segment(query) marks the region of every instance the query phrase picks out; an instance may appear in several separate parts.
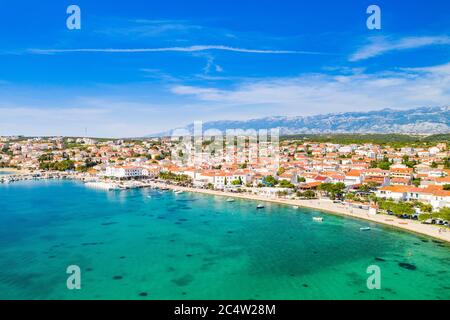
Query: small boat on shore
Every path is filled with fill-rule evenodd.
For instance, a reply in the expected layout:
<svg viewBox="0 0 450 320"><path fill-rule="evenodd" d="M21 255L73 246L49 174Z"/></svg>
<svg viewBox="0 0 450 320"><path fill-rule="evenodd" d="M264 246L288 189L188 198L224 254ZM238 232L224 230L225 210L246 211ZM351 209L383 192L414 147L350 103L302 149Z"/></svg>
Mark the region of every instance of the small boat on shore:
<svg viewBox="0 0 450 320"><path fill-rule="evenodd" d="M313 217L313 221L322 222L323 221L323 217Z"/></svg>
<svg viewBox="0 0 450 320"><path fill-rule="evenodd" d="M225 201L228 202L235 202L235 199L231 198L229 198Z"/></svg>
<svg viewBox="0 0 450 320"><path fill-rule="evenodd" d="M266 207L262 204L258 204L256 208L257 209L262 209Z"/></svg>
<svg viewBox="0 0 450 320"><path fill-rule="evenodd" d="M369 231L372 229L369 227L362 227L361 226L360 231Z"/></svg>

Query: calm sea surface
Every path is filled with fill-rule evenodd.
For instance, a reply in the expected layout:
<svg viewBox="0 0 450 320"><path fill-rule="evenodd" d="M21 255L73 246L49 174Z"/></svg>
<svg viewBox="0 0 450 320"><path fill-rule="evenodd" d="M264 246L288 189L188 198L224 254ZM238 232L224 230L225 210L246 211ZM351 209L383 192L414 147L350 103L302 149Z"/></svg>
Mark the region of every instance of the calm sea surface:
<svg viewBox="0 0 450 320"><path fill-rule="evenodd" d="M342 299L450 299L450 247L438 241L367 222L325 214L317 211L267 203L265 209L255 210L256 202L241 200L226 203L226 198L191 193L177 194L147 189L120 191L103 191L86 188L82 183L63 181L33 181L0 185L0 299ZM66 267L77 264L81 269L81 290L67 290L66 285ZM365 272L369 265L378 265L381 271L381 290L369 290L365 284L369 275ZM311 221L313 216L324 216L323 223ZM371 231L359 231L364 226L372 227Z"/></svg>

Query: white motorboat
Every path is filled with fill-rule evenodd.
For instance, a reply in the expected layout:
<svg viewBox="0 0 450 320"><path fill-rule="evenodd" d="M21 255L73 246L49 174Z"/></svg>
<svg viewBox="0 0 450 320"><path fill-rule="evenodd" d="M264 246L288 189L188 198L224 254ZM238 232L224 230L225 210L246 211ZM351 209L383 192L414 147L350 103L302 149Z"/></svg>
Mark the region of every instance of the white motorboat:
<svg viewBox="0 0 450 320"><path fill-rule="evenodd" d="M360 231L368 231L372 229L369 227L362 227L361 226Z"/></svg>
<svg viewBox="0 0 450 320"><path fill-rule="evenodd" d="M266 207L262 204L258 204L256 208L257 209L262 209Z"/></svg>
<svg viewBox="0 0 450 320"><path fill-rule="evenodd" d="M322 222L323 221L323 217L313 217L313 221Z"/></svg>
<svg viewBox="0 0 450 320"><path fill-rule="evenodd" d="M229 198L225 201L228 202L233 202L236 200L232 198Z"/></svg>

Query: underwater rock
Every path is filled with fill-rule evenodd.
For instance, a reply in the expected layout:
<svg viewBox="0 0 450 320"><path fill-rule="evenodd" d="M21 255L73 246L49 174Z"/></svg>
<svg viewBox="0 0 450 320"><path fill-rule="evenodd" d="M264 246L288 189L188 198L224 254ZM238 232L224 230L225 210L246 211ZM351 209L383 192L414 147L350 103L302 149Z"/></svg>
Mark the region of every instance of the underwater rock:
<svg viewBox="0 0 450 320"><path fill-rule="evenodd" d="M83 246L93 246L101 244L103 244L103 242L85 242L87 243L82 243Z"/></svg>
<svg viewBox="0 0 450 320"><path fill-rule="evenodd" d="M398 264L399 266L408 270L415 270L418 268L414 265L409 263L399 262Z"/></svg>
<svg viewBox="0 0 450 320"><path fill-rule="evenodd" d="M182 277L176 279L170 280L178 286L182 287L185 286L189 285L193 280L194 279L193 276L192 276L188 274Z"/></svg>
<svg viewBox="0 0 450 320"><path fill-rule="evenodd" d="M117 222L106 222L101 224L102 226L106 226L110 225L117 224Z"/></svg>

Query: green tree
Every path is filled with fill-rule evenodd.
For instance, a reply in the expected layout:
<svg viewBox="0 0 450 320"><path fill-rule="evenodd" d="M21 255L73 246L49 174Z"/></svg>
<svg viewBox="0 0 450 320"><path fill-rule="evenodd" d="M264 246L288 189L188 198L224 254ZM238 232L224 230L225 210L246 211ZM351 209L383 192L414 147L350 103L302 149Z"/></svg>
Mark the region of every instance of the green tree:
<svg viewBox="0 0 450 320"><path fill-rule="evenodd" d="M420 178L415 178L412 180L412 184L417 187L419 186L421 182L421 178L419 177Z"/></svg>
<svg viewBox="0 0 450 320"><path fill-rule="evenodd" d="M340 198L341 198L344 192L346 185L340 182L335 184L331 183L323 183L319 185L318 189L325 192L331 199Z"/></svg>
<svg viewBox="0 0 450 320"><path fill-rule="evenodd" d="M281 175L286 171L284 167L279 167L278 172L277 170L277 175L280 176Z"/></svg>
<svg viewBox="0 0 450 320"><path fill-rule="evenodd" d="M280 180L278 186L284 188L295 188L295 186L290 182L286 180Z"/></svg>
<svg viewBox="0 0 450 320"><path fill-rule="evenodd" d="M234 180L230 183L235 186L240 185L241 185L241 183L240 179L235 179L237 180Z"/></svg>
<svg viewBox="0 0 450 320"><path fill-rule="evenodd" d="M264 178L264 182L269 186L272 187L278 184L278 180L276 180L273 176L269 175Z"/></svg>

